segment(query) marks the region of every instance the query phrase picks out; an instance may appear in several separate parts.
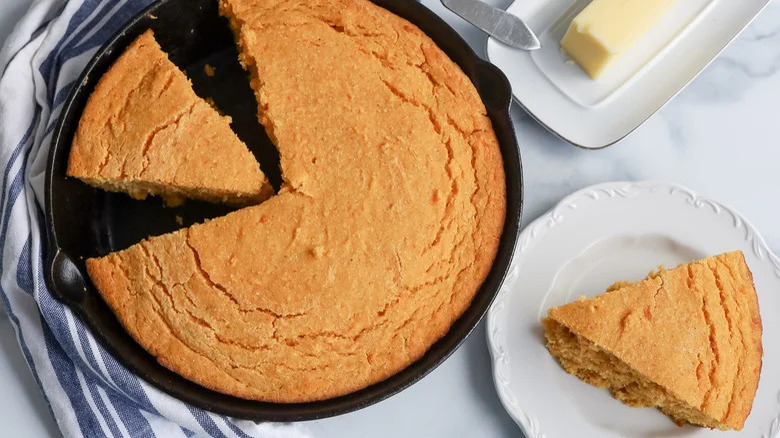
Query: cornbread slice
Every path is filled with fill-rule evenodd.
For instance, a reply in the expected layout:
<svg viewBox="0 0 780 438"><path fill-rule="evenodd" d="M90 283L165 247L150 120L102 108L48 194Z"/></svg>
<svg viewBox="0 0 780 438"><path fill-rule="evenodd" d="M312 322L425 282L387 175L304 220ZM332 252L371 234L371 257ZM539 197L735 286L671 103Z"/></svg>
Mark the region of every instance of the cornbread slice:
<svg viewBox="0 0 780 438"><path fill-rule="evenodd" d="M688 423L711 428L741 430L751 410L762 366L762 326L752 275L741 252L735 251L683 265L671 270L652 273L644 280L634 284L619 284L599 296L551 309L543 321L549 352L560 361L566 371L593 385L609 389L614 397L631 406L657 407L679 424Z"/></svg>
<svg viewBox="0 0 780 438"><path fill-rule="evenodd" d="M223 117L205 101L195 94L187 77L171 62L155 40L152 31L148 31L135 40L98 83L85 108L72 144L67 173L93 186L111 191L126 192L138 200L150 195L162 196L169 205L181 204L185 197L236 204L253 204L268 198L273 192L253 155L231 130L229 117Z"/></svg>
<svg viewBox="0 0 780 438"><path fill-rule="evenodd" d="M169 235L152 238L125 250L86 262L91 279L129 333L166 367L208 388L241 397L276 402L302 402L340 396L383 380L420 358L467 308L491 268L503 229L506 205L505 177L498 141L478 93L468 77L417 27L366 0L310 1L233 1L222 1L222 11L231 19L258 101L260 118L279 150L284 184L280 194L262 203Z"/></svg>

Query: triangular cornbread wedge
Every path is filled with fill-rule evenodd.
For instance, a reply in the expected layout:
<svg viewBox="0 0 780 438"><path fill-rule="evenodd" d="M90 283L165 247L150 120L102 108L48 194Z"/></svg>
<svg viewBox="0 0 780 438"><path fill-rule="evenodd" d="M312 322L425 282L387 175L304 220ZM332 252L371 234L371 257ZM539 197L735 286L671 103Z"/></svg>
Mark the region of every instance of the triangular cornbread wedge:
<svg viewBox="0 0 780 438"><path fill-rule="evenodd" d="M762 365L761 319L751 273L740 251L720 255L650 274L646 279L633 284L623 283L592 299L582 300L551 309L543 321L549 352L560 361L566 371L593 385L609 389L614 396L629 405L657 407L679 424L690 423L711 428L741 430L752 407Z"/></svg>
<svg viewBox="0 0 780 438"><path fill-rule="evenodd" d="M111 191L126 192L135 198L142 199L149 195L161 195L169 205L177 205L187 198L235 204L253 204L268 198L273 192L253 155L231 130L229 117L222 116L204 100L196 95L186 75L171 62L155 40L152 32L148 31L135 40L98 83L85 108L72 144L67 174L96 187Z"/></svg>

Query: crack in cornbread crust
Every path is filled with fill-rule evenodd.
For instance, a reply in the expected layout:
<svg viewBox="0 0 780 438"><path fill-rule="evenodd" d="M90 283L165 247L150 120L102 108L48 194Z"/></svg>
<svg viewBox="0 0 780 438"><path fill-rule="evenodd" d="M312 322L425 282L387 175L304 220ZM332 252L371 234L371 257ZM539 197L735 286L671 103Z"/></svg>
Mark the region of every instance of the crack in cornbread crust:
<svg viewBox="0 0 780 438"><path fill-rule="evenodd" d="M223 1L223 11L232 19L259 104L259 117L280 152L284 187L280 194L264 203L174 234L153 238L119 253L88 261L89 273L102 295L134 338L167 367L211 389L247 398L280 402L312 401L349 393L389 377L419 358L467 308L495 258L505 216L505 182L498 144L478 94L466 76L415 26L365 1L310 2L287 9L270 1L250 3ZM242 26L234 17L244 9L275 8L269 19L288 24L258 29ZM154 287L145 267L162 274L161 287ZM114 265L130 266L123 275ZM392 48L386 55L376 56L385 47Z"/></svg>
<svg viewBox="0 0 780 438"><path fill-rule="evenodd" d="M553 321L616 357L638 374L661 388L698 415L698 424L725 429L741 430L751 409L762 366L761 322L752 276L740 251L723 254L656 274L641 282L612 291L590 300L572 303L550 310L546 327ZM665 411L676 420L685 422L686 418L675 418L674 413ZM579 376L576 370L566 368Z"/></svg>
<svg viewBox="0 0 780 438"><path fill-rule="evenodd" d="M170 61L154 39L152 32L148 31L134 41L103 77L90 97L80 120L70 153L67 174L94 186L112 191L127 192L133 197L143 198L149 195L160 195L175 204L186 197L239 204L256 203L273 195L272 189L251 153L230 129L230 118L221 116L205 101L195 94L187 77Z"/></svg>

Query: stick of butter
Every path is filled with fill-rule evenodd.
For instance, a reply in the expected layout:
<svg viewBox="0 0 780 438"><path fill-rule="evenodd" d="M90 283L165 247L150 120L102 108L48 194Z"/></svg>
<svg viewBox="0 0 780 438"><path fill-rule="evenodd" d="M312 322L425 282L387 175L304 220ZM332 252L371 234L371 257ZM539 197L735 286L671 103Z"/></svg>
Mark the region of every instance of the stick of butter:
<svg viewBox="0 0 780 438"><path fill-rule="evenodd" d="M594 79L598 78L604 71L627 51L669 10L676 0L593 0L572 22L562 41L562 49Z"/></svg>

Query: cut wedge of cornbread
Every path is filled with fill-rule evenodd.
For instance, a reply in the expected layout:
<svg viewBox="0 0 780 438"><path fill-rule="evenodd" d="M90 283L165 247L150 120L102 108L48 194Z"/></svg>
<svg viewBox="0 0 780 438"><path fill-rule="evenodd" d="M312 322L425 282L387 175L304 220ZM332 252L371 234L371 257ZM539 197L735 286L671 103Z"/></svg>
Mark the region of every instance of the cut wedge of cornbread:
<svg viewBox="0 0 780 438"><path fill-rule="evenodd" d="M185 74L171 62L155 40L152 32L148 31L134 41L99 82L88 102L81 118L70 153L67 174L96 187L111 191L124 192L137 199L152 195L162 196L169 205L179 204L186 198L242 205L258 203L274 193L253 155L230 128L230 118L222 116L204 100L197 96Z"/></svg>
<svg viewBox="0 0 780 438"><path fill-rule="evenodd" d="M740 251L720 255L650 274L646 279L633 284L619 283L602 295L551 309L543 321L548 349L560 362L566 371L593 385L609 389L614 397L631 406L657 407L679 424L688 423L711 428L741 430L751 410L759 379L762 362L762 325L751 273Z"/></svg>

